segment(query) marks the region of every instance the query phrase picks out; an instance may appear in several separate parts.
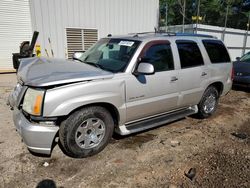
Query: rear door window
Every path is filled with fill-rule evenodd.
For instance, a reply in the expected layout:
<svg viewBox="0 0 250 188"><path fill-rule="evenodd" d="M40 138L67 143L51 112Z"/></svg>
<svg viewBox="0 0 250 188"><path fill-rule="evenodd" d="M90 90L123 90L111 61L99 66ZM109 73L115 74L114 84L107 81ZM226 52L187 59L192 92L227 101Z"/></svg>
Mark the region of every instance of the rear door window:
<svg viewBox="0 0 250 188"><path fill-rule="evenodd" d="M231 62L230 58L225 46L224 45L221 41L215 40L202 40L203 43L210 59L211 63L222 63Z"/></svg>
<svg viewBox="0 0 250 188"><path fill-rule="evenodd" d="M179 54L181 66L182 69L186 68L197 67L195 66L200 66L204 65L204 61L203 60L202 55L198 46L196 42L187 40L177 40L176 42Z"/></svg>

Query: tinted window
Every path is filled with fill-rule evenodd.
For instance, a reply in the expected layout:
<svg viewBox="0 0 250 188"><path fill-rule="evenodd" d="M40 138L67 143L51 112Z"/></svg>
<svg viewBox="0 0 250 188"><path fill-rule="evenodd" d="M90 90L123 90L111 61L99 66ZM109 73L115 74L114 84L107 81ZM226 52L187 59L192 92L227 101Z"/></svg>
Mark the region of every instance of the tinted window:
<svg viewBox="0 0 250 188"><path fill-rule="evenodd" d="M250 52L249 52L245 54L240 58L240 61L249 62L250 60Z"/></svg>
<svg viewBox="0 0 250 188"><path fill-rule="evenodd" d="M195 42L189 41L176 41L180 58L181 64L181 68L186 68L193 67L197 66L204 65L203 59L199 48L197 44Z"/></svg>
<svg viewBox="0 0 250 188"><path fill-rule="evenodd" d="M204 40L202 41L205 47L211 62L212 63L217 63L230 62L230 58L228 53L224 45L221 41L211 40Z"/></svg>
<svg viewBox="0 0 250 188"><path fill-rule="evenodd" d="M172 53L171 48L169 44L157 44L152 46L146 51L146 52L144 57L146 61L152 63L150 64L154 65L155 72L165 71L174 69L174 65Z"/></svg>

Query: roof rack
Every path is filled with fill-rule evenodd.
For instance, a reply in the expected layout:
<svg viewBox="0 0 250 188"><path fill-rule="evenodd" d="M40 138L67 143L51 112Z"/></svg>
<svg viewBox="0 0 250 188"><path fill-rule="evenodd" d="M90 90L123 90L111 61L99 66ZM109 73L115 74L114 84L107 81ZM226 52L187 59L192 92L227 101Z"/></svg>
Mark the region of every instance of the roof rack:
<svg viewBox="0 0 250 188"><path fill-rule="evenodd" d="M150 34L156 34L165 35L172 36L176 36L176 33L172 32L168 32L156 31L150 31L152 32L147 32L133 33L128 33L134 36L132 37L138 37L139 35Z"/></svg>
<svg viewBox="0 0 250 188"><path fill-rule="evenodd" d="M139 35L152 34L166 36L189 36L198 37L213 38L217 38L211 35L202 34L186 33L178 33L172 32L158 31L154 31L156 32L150 31L152 32L146 32L134 33L129 33L134 36L132 37L139 37Z"/></svg>
<svg viewBox="0 0 250 188"><path fill-rule="evenodd" d="M146 32L134 33L129 33L134 36L132 37L138 37L139 35L148 34L155 34L155 32L151 31L153 32Z"/></svg>
<svg viewBox="0 0 250 188"><path fill-rule="evenodd" d="M187 33L176 33L176 36L191 36L200 37L213 38L217 38L211 35L201 34Z"/></svg>

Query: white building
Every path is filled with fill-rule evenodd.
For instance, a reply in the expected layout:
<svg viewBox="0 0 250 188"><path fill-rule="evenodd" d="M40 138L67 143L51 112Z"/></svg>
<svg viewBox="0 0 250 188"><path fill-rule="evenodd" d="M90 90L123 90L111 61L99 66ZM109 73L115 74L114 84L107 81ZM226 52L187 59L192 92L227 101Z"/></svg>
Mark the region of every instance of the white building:
<svg viewBox="0 0 250 188"><path fill-rule="evenodd" d="M229 51L232 61L236 61L236 57L241 57L242 55L250 50L250 33L245 30L235 29L231 28L227 28L215 26L208 25L198 24L196 29L196 24L189 24L184 26L185 28L185 32L202 34L211 35L216 37L219 39L223 40ZM182 25L176 25L172 26L170 26L166 29L170 32L182 32ZM164 29L166 28L161 28Z"/></svg>
<svg viewBox="0 0 250 188"><path fill-rule="evenodd" d="M19 44L23 41L30 41L34 30L40 31L37 43L41 45L42 56L52 56L52 50L55 57L66 58L71 56L74 51L81 50L85 50L91 46L96 40L109 34L115 35L148 31L153 31L158 24L159 0L0 0L0 72L10 71L13 70L12 61L12 53L19 52ZM51 44L49 43L50 38Z"/></svg>

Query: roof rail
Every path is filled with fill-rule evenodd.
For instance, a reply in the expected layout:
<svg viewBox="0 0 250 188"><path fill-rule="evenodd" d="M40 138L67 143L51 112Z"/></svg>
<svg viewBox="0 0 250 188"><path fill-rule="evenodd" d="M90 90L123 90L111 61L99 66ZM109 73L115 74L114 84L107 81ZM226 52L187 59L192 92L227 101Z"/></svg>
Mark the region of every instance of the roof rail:
<svg viewBox="0 0 250 188"><path fill-rule="evenodd" d="M159 34L161 34L165 36L167 35L168 36L176 36L176 33L174 32L159 32Z"/></svg>
<svg viewBox="0 0 250 188"><path fill-rule="evenodd" d="M190 36L197 37L212 38L218 38L211 35L202 34L186 33L178 33L172 32L156 31L152 31L150 32L145 32L135 33L131 33L129 34L134 36L132 37L139 37L139 35L150 34L160 35L165 36Z"/></svg>
<svg viewBox="0 0 250 188"><path fill-rule="evenodd" d="M176 33L176 36L189 36L200 37L213 38L217 38L211 35L201 34L187 33Z"/></svg>
<svg viewBox="0 0 250 188"><path fill-rule="evenodd" d="M128 33L134 36L132 37L138 37L139 35L150 34L158 34L172 36L176 36L176 33L172 32L168 32L156 31L150 31L152 32L147 32L133 33Z"/></svg>
<svg viewBox="0 0 250 188"><path fill-rule="evenodd" d="M134 33L129 33L134 36L132 37L138 37L139 35L148 34L154 34L156 33L152 31L150 32L146 32Z"/></svg>

